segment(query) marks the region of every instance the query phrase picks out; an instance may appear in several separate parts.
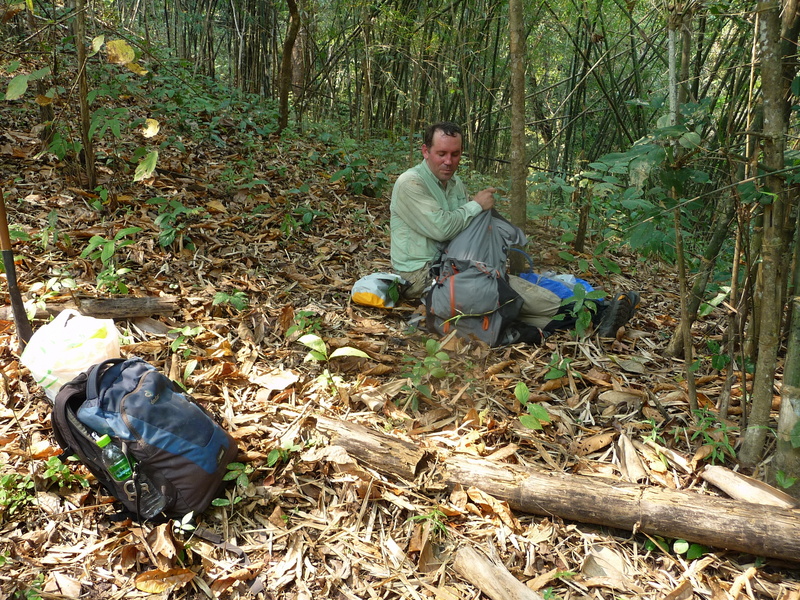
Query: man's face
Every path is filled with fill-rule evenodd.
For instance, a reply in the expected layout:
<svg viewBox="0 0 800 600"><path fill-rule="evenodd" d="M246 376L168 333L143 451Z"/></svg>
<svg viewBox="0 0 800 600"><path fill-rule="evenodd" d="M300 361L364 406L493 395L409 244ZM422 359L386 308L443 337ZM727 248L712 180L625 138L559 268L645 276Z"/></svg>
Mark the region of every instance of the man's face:
<svg viewBox="0 0 800 600"><path fill-rule="evenodd" d="M429 147L423 144L422 149L423 156L429 168L436 178L444 184L451 179L457 170L460 161L462 149L462 137L459 135L446 135L442 131L438 130L434 132L432 145Z"/></svg>

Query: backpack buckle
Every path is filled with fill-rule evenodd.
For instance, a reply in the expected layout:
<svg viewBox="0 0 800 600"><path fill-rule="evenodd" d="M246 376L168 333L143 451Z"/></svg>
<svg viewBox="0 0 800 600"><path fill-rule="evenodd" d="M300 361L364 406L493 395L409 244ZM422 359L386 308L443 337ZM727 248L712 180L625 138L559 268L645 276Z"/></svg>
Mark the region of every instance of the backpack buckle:
<svg viewBox="0 0 800 600"><path fill-rule="evenodd" d="M130 478L123 483L123 488L127 496L127 499L131 502L135 502L137 497L137 493L136 486L134 479Z"/></svg>

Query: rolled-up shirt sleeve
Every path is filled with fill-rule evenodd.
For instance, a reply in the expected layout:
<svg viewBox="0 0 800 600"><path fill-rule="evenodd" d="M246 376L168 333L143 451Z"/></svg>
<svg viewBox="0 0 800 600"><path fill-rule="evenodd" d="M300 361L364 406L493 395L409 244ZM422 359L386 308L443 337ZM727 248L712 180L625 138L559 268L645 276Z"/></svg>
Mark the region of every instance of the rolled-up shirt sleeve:
<svg viewBox="0 0 800 600"><path fill-rule="evenodd" d="M440 242L448 241L460 233L469 223L473 217L482 211L482 207L476 202L467 200L466 190L462 189L458 192L463 195L464 204L453 210L445 210L430 193L422 180L417 178L410 178L397 191L394 208L397 216L403 220L411 230L427 238Z"/></svg>

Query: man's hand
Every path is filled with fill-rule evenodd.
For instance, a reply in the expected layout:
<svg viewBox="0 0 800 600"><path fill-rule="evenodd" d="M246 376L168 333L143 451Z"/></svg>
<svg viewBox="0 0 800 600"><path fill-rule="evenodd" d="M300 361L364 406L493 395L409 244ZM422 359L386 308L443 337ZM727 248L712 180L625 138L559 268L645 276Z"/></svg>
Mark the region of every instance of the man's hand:
<svg viewBox="0 0 800 600"><path fill-rule="evenodd" d="M480 191L471 198L481 206L483 210L489 210L493 208L495 203L494 195L497 191L496 188L491 187Z"/></svg>

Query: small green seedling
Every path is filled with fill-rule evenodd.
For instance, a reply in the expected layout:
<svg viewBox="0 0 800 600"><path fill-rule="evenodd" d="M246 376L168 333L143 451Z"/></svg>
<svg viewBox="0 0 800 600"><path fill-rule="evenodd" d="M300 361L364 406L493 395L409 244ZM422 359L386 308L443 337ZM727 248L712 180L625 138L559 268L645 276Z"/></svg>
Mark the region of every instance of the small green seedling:
<svg viewBox="0 0 800 600"><path fill-rule="evenodd" d="M229 305L238 311L244 311L249 305L249 299L246 293L240 290L237 290L229 294L221 291L216 293L213 300L212 305L216 306L219 305Z"/></svg>
<svg viewBox="0 0 800 600"><path fill-rule="evenodd" d="M440 508L433 508L428 513L420 515L416 515L409 518L408 521L415 523L428 523L430 526L430 533L443 537L447 534L446 517L445 513Z"/></svg>
<svg viewBox="0 0 800 600"><path fill-rule="evenodd" d="M526 408L527 414L520 415L520 422L525 428L536 430L543 430L543 425L551 423L551 417L545 408L539 404L530 401L530 392L528 386L523 382L518 382L514 389L515 396L522 406Z"/></svg>
<svg viewBox="0 0 800 600"><path fill-rule="evenodd" d="M347 346L337 348L329 353L327 345L321 337L315 334L305 334L296 341L311 349L303 361L322 362L326 363L335 358L345 356L351 356L369 358L369 355L362 350Z"/></svg>

